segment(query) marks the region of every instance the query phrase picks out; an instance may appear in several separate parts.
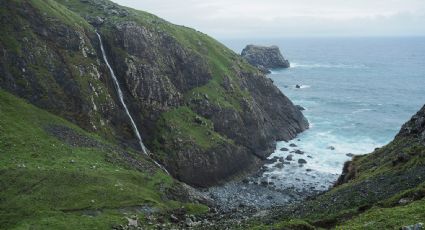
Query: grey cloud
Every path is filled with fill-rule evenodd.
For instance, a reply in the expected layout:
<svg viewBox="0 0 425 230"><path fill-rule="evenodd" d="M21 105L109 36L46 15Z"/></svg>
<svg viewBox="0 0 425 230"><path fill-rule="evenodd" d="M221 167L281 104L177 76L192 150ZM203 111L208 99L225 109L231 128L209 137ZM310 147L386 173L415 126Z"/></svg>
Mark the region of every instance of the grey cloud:
<svg viewBox="0 0 425 230"><path fill-rule="evenodd" d="M420 0L294 0L216 0L212 1L198 0L175 1L171 0L146 0L142 1L120 0L112 0L120 4L151 12L174 23L189 26L219 38L240 37L253 37L257 36L268 37L291 36L394 36L425 35L425 0Z"/></svg>

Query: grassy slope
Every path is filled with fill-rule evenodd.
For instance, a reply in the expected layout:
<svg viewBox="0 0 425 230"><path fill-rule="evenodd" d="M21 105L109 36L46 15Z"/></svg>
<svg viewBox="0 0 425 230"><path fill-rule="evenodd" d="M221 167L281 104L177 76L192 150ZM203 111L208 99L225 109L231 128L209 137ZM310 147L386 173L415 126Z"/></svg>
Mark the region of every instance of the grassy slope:
<svg viewBox="0 0 425 230"><path fill-rule="evenodd" d="M125 223L123 208L147 205L160 211L170 210L185 205L171 200L164 200L164 191L174 186L173 179L156 169L145 159L136 153L128 152L132 157L140 162L147 170L137 170L120 157L123 150L119 149L84 131L64 120L37 108L7 93L0 91L0 215L0 226L5 229L13 228L18 229L88 229L105 229L117 224ZM64 126L69 128L82 135L102 144L98 147L74 147L48 134L44 128L51 125ZM91 210L101 211L94 217L85 214ZM142 216L144 214L136 211L135 214ZM129 216L133 212L127 210ZM193 204L187 206L193 208Z"/></svg>

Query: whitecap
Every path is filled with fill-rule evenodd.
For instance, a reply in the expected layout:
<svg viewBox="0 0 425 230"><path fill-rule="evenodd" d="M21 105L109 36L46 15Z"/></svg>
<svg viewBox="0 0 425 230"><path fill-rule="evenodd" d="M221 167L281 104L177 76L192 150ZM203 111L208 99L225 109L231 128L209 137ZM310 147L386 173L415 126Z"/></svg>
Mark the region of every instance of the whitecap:
<svg viewBox="0 0 425 230"><path fill-rule="evenodd" d="M368 67L364 65L359 65L341 64L343 63L335 64L316 63L310 64L292 63L291 64L291 68L338 68L353 69L357 69L364 68Z"/></svg>
<svg viewBox="0 0 425 230"><path fill-rule="evenodd" d="M294 88L298 89L302 89L311 88L311 86L309 85L304 85L296 84L298 85L294 85Z"/></svg>
<svg viewBox="0 0 425 230"><path fill-rule="evenodd" d="M365 108L367 109L358 109L352 112L352 114L362 113L363 112L374 111L374 109L369 109Z"/></svg>

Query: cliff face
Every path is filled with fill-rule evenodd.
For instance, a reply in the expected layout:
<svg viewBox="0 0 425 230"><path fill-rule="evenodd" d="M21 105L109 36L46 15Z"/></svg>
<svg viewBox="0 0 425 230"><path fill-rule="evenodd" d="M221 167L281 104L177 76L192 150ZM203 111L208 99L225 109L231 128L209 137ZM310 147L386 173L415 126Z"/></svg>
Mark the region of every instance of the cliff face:
<svg viewBox="0 0 425 230"><path fill-rule="evenodd" d="M108 139L137 148L137 141L133 134L128 118L118 102L113 84L102 58L95 30L101 34L108 56L124 92L126 102L148 147L157 159L165 165L175 177L192 185L207 186L254 167L271 152L276 140L289 140L308 127L307 121L298 109L261 73L247 64L236 54L206 35L191 29L174 25L147 13L122 7L108 1L49 0L45 1L37 0L31 1L0 2L2 28L0 38L0 87L28 100L32 103L67 119L89 131L94 131Z"/></svg>
<svg viewBox="0 0 425 230"><path fill-rule="evenodd" d="M241 54L243 58L247 60L250 64L257 67L263 72L269 72L269 69L284 68L290 68L290 62L284 58L281 53L279 47L275 46L265 47L266 46L247 45L243 50Z"/></svg>

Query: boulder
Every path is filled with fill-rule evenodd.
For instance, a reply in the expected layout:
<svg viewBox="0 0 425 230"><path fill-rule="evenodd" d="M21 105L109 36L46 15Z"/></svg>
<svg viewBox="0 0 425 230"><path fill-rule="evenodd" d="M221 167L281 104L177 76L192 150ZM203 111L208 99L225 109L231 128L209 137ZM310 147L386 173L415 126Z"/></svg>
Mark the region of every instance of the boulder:
<svg viewBox="0 0 425 230"><path fill-rule="evenodd" d="M303 159L299 159L298 162L300 164L306 164L307 162L307 161Z"/></svg>
<svg viewBox="0 0 425 230"><path fill-rule="evenodd" d="M284 165L281 161L280 163L278 163L274 166L277 168L281 169L285 166Z"/></svg>
<svg viewBox="0 0 425 230"><path fill-rule="evenodd" d="M302 155L303 153L304 155L304 152L300 150L295 150L294 153Z"/></svg>

